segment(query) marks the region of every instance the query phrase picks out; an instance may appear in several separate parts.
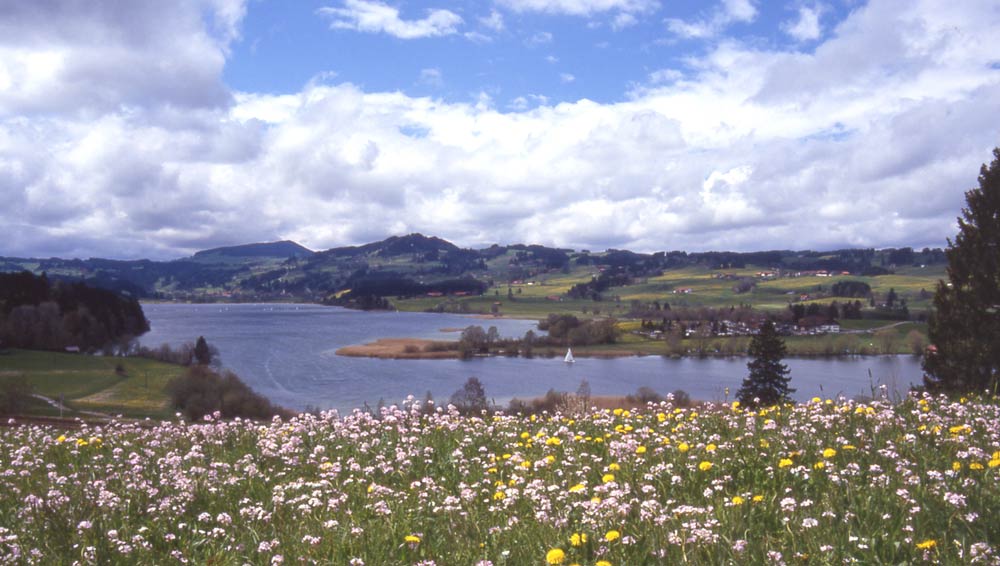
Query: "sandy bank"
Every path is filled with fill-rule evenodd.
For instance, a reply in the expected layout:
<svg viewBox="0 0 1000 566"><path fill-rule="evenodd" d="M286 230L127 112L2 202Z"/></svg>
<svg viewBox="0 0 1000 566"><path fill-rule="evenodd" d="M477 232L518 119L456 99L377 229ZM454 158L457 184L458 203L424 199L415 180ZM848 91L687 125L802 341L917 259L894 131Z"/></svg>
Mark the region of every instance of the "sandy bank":
<svg viewBox="0 0 1000 566"><path fill-rule="evenodd" d="M438 350L439 345L449 343L424 339L404 338L382 338L374 342L361 345L352 345L341 348L336 351L337 355L356 357L369 357L387 359L454 359L459 357L457 350Z"/></svg>

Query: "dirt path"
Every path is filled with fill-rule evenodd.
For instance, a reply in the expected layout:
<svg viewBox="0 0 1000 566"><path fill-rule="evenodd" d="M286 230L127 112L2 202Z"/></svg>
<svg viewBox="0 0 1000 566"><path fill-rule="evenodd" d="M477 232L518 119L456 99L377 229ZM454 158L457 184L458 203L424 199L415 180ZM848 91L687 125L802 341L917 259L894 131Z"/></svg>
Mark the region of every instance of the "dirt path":
<svg viewBox="0 0 1000 566"><path fill-rule="evenodd" d="M112 417L108 414L92 411L80 410L76 410L68 407L56 400L39 394L32 394L32 397L43 401L53 407L69 413L77 413L93 417L105 419L109 419Z"/></svg>

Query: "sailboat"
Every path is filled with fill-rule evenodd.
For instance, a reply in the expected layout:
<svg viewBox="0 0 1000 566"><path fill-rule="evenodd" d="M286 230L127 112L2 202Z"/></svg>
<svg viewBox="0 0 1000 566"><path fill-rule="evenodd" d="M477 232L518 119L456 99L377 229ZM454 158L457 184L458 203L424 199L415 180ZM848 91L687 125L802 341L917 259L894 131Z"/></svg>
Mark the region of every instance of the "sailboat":
<svg viewBox="0 0 1000 566"><path fill-rule="evenodd" d="M570 348L568 348L564 360L564 362L569 363L574 363L575 359Z"/></svg>

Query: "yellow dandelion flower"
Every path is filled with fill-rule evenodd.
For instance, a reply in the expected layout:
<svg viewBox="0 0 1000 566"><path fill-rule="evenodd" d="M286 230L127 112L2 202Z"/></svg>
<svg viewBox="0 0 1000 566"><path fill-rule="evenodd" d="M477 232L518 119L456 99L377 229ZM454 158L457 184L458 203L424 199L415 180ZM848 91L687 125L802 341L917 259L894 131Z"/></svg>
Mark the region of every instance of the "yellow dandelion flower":
<svg viewBox="0 0 1000 566"><path fill-rule="evenodd" d="M561 549L557 548L553 548L547 552L546 556L546 560L547 564L552 565L560 565L564 563L565 557L565 552Z"/></svg>
<svg viewBox="0 0 1000 566"><path fill-rule="evenodd" d="M962 463L958 461L954 461L952 464L952 470L955 471L960 471L962 468Z"/></svg>
<svg viewBox="0 0 1000 566"><path fill-rule="evenodd" d="M505 492L501 491L497 491L493 496L494 501L495 500L503 500L506 496Z"/></svg>
<svg viewBox="0 0 1000 566"><path fill-rule="evenodd" d="M739 409L740 405L740 401L736 400L731 403L731 409L734 410L734 411Z"/></svg>
<svg viewBox="0 0 1000 566"><path fill-rule="evenodd" d="M704 472L709 470L713 467L713 463L708 461L701 461L698 466L699 470Z"/></svg>
<svg viewBox="0 0 1000 566"><path fill-rule="evenodd" d="M621 416L623 413L623 409L619 408L615 408L617 409L614 409L613 414L616 416Z"/></svg>
<svg viewBox="0 0 1000 566"><path fill-rule="evenodd" d="M418 536L414 535L410 534L412 535L406 535L404 538L404 542L410 544L418 544L421 542L421 538Z"/></svg>
<svg viewBox="0 0 1000 566"><path fill-rule="evenodd" d="M1000 466L1000 459L994 458L989 461L987 465L990 469Z"/></svg>
<svg viewBox="0 0 1000 566"><path fill-rule="evenodd" d="M823 451L823 457L828 459L836 456L837 452L834 448L828 448Z"/></svg>
<svg viewBox="0 0 1000 566"><path fill-rule="evenodd" d="M980 470L984 469L984 465L978 462L974 462L969 464L969 469L972 470Z"/></svg>
<svg viewBox="0 0 1000 566"><path fill-rule="evenodd" d="M932 539L928 539L921 542L916 545L917 548L923 550L928 550L936 547L936 540Z"/></svg>
<svg viewBox="0 0 1000 566"><path fill-rule="evenodd" d="M595 566L612 566L612 563L606 560L600 560L595 563Z"/></svg>
<svg viewBox="0 0 1000 566"><path fill-rule="evenodd" d="M821 461L819 461L814 464L813 468L817 470L821 470L825 468L825 462Z"/></svg>
<svg viewBox="0 0 1000 566"><path fill-rule="evenodd" d="M843 450L856 450L856 448L854 445L848 444L844 444L842 447Z"/></svg>
<svg viewBox="0 0 1000 566"><path fill-rule="evenodd" d="M787 458L782 458L779 462L779 468L784 468L789 467L793 465L793 461L791 459Z"/></svg>
<svg viewBox="0 0 1000 566"><path fill-rule="evenodd" d="M619 471L621 466L617 463L611 463L608 467L609 470L614 471Z"/></svg>
<svg viewBox="0 0 1000 566"><path fill-rule="evenodd" d="M595 496L591 498L590 502L595 505L600 504L602 500L601 499L600 497L596 496Z"/></svg>
<svg viewBox="0 0 1000 566"><path fill-rule="evenodd" d="M65 435L61 435L55 439L56 443L62 443L66 441L66 437Z"/></svg>
<svg viewBox="0 0 1000 566"><path fill-rule="evenodd" d="M732 498L732 504L737 506L742 505L744 504L745 500L743 497L737 495Z"/></svg>
<svg viewBox="0 0 1000 566"><path fill-rule="evenodd" d="M580 546L587 542L587 535L584 533L573 533L570 538L570 542L571 546L576 547Z"/></svg>
<svg viewBox="0 0 1000 566"><path fill-rule="evenodd" d="M709 443L705 448L706 452L712 453L713 452L717 450L717 446L713 443Z"/></svg>
<svg viewBox="0 0 1000 566"><path fill-rule="evenodd" d="M604 538L608 542L613 542L620 539L621 535L619 531L615 530L611 530L606 533Z"/></svg>
<svg viewBox="0 0 1000 566"><path fill-rule="evenodd" d="M585 490L585 488L584 484L580 483L579 483L572 486L567 490L572 493L573 493Z"/></svg>
<svg viewBox="0 0 1000 566"><path fill-rule="evenodd" d="M87 446L88 444L89 443L85 440L81 438L76 440L76 445L79 446Z"/></svg>
<svg viewBox="0 0 1000 566"><path fill-rule="evenodd" d="M758 503L763 501L765 496L761 495L755 495L751 498L754 503Z"/></svg>
<svg viewBox="0 0 1000 566"><path fill-rule="evenodd" d="M615 481L615 477L614 474L608 474L602 475L602 483L609 483Z"/></svg>
<svg viewBox="0 0 1000 566"><path fill-rule="evenodd" d="M686 453L690 448L689 444L685 442L683 442L678 445L678 450L682 453Z"/></svg>

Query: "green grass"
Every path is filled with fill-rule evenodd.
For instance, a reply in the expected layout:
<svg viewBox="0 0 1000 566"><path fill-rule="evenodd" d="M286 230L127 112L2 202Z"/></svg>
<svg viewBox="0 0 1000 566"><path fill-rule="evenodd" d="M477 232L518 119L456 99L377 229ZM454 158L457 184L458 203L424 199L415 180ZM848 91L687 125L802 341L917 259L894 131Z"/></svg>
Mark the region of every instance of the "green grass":
<svg viewBox="0 0 1000 566"><path fill-rule="evenodd" d="M25 376L35 392L57 400L61 395L69 406L76 409L139 417L164 417L170 415L165 387L169 380L185 371L183 367L141 358L122 358L51 352L13 350L0 355L0 377ZM51 414L51 411L36 411L33 406L31 414ZM115 371L119 365L123 372Z"/></svg>
<svg viewBox="0 0 1000 566"><path fill-rule="evenodd" d="M872 277L851 276L783 278L757 281L756 287L745 293L736 293L733 288L737 281L714 277L720 273L751 277L764 268L714 270L698 267L669 270L660 276L642 279L629 286L611 288L603 294L610 300L600 301L566 299L565 294L574 284L589 281L596 272L591 266L576 267L568 273L558 272L540 274L533 279L512 287L516 291L513 300L508 298L506 282L502 282L480 297L456 298L419 298L391 301L398 309L408 311L422 311L431 309L443 302L450 302L454 312L489 313L494 302L501 302L500 312L505 316L540 319L551 313L563 313L592 318L595 308L603 315L620 315L628 310L631 301L668 303L673 307L709 307L718 308L747 304L764 311L782 311L805 294L812 296L829 292L832 285L841 280L863 281L869 284L878 300L884 300L890 289L895 289L900 299L905 299L911 313L928 309L937 281L945 276L944 266L914 267L900 268L895 274ZM827 297L806 301L824 305L835 301L844 302L854 300L841 297ZM692 288L691 294L672 293L681 288ZM561 297L560 301L548 300L549 295Z"/></svg>

